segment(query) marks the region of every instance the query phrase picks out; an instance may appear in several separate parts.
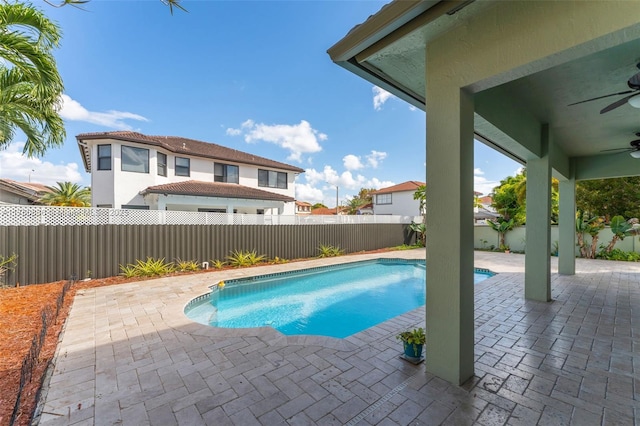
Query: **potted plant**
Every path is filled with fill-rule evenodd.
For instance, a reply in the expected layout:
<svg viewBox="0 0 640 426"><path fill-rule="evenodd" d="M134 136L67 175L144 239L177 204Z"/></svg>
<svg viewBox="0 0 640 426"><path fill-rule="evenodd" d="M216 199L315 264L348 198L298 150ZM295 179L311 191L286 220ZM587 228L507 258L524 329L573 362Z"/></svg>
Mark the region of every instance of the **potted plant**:
<svg viewBox="0 0 640 426"><path fill-rule="evenodd" d="M417 328L401 332L395 337L403 342L405 359L414 362L421 361L423 345L425 344L426 338L423 328Z"/></svg>

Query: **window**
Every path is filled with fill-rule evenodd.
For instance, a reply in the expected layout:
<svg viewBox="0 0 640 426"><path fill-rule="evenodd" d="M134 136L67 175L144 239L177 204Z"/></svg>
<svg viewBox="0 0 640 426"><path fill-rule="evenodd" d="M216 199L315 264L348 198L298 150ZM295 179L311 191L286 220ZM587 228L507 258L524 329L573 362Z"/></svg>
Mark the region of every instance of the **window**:
<svg viewBox="0 0 640 426"><path fill-rule="evenodd" d="M392 204L392 194L390 193L386 194L377 194L376 197L376 204Z"/></svg>
<svg viewBox="0 0 640 426"><path fill-rule="evenodd" d="M121 208L124 209L143 210L149 210L149 206L147 205L122 205Z"/></svg>
<svg viewBox="0 0 640 426"><path fill-rule="evenodd" d="M98 170L111 170L111 145L98 145Z"/></svg>
<svg viewBox="0 0 640 426"><path fill-rule="evenodd" d="M161 176L167 176L167 155L159 152L157 154L157 174Z"/></svg>
<svg viewBox="0 0 640 426"><path fill-rule="evenodd" d="M258 170L258 186L263 187L278 188L283 189L287 189L287 173L283 172L272 171L266 170Z"/></svg>
<svg viewBox="0 0 640 426"><path fill-rule="evenodd" d="M176 157L175 160L175 175L178 176L190 176L190 159L181 157Z"/></svg>
<svg viewBox="0 0 640 426"><path fill-rule="evenodd" d="M123 145L121 148L121 170L125 171L141 173L149 173L149 149L137 148Z"/></svg>
<svg viewBox="0 0 640 426"><path fill-rule="evenodd" d="M235 183L239 183L239 170L238 166L225 164L221 163L214 163L214 181L217 182Z"/></svg>

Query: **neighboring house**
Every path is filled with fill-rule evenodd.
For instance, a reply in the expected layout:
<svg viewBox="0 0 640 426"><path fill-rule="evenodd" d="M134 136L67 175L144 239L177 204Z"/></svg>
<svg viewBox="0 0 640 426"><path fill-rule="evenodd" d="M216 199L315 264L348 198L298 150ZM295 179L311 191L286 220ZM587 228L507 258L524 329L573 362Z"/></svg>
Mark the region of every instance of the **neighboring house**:
<svg viewBox="0 0 640 426"><path fill-rule="evenodd" d="M295 201L296 210L296 214L299 215L310 215L311 213L312 206L310 203L306 202L299 201Z"/></svg>
<svg viewBox="0 0 640 426"><path fill-rule="evenodd" d="M482 193L477 193L479 203L480 202L481 206L474 208L474 222L477 224L481 224L486 223L486 220L492 220L497 219L500 215L495 210L492 206L492 195L482 196L481 197Z"/></svg>
<svg viewBox="0 0 640 426"><path fill-rule="evenodd" d="M338 209L334 208L330 208L322 207L311 210L311 214L314 215L336 215L336 210L338 210L338 214L341 215L345 215L345 208L343 207L339 207Z"/></svg>
<svg viewBox="0 0 640 426"><path fill-rule="evenodd" d="M375 191L371 193L373 197L373 214L378 215L391 215L414 216L420 216L420 201L414 199L414 195L417 189L426 183L415 181L408 181L403 183Z"/></svg>
<svg viewBox="0 0 640 426"><path fill-rule="evenodd" d="M373 207L373 203L367 203L359 208L357 214L366 215L372 215L374 214Z"/></svg>
<svg viewBox="0 0 640 426"><path fill-rule="evenodd" d="M76 136L86 171L91 173L92 207L237 213L256 214L282 214L293 215L295 211L295 177L305 171L300 168L215 144L175 136L150 136L128 131L87 133Z"/></svg>
<svg viewBox="0 0 640 426"><path fill-rule="evenodd" d="M38 200L45 194L52 191L47 186L37 183L18 182L10 179L0 179L0 204L34 205L42 204Z"/></svg>

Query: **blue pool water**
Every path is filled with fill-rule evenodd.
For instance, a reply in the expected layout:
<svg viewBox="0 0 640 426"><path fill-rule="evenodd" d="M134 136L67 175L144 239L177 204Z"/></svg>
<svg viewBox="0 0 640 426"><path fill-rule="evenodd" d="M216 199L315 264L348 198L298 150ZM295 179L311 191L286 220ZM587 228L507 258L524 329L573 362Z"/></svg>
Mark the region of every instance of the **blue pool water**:
<svg viewBox="0 0 640 426"><path fill-rule="evenodd" d="M227 281L223 290L214 289L209 297L195 299L186 306L185 313L190 319L203 324L228 328L241 328L271 326L286 335L308 334L343 338L425 304L425 261L379 260L272 275L247 279ZM475 283L490 277L492 272L475 272Z"/></svg>

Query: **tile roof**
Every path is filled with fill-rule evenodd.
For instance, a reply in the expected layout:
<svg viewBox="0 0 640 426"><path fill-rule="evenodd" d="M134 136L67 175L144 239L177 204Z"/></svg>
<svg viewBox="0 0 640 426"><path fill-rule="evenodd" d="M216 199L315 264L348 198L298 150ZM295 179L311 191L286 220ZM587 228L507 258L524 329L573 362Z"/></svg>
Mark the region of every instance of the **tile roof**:
<svg viewBox="0 0 640 426"><path fill-rule="evenodd" d="M0 189L12 192L28 199L33 202L37 202L44 193L51 192L51 189L44 184L27 182L20 182L4 178L0 178Z"/></svg>
<svg viewBox="0 0 640 426"><path fill-rule="evenodd" d="M426 184L424 182L416 181L408 181L389 187L380 189L376 191L371 192L371 194L380 194L397 192L410 191L415 191L421 186Z"/></svg>
<svg viewBox="0 0 640 426"><path fill-rule="evenodd" d="M210 182L191 180L190 181L176 182L148 187L140 193L143 195L153 193L162 194L204 196L208 197L246 199L264 200L290 202L295 198L267 191L230 183Z"/></svg>
<svg viewBox="0 0 640 426"><path fill-rule="evenodd" d="M303 173L304 169L294 166L251 154L212 143L174 136L151 136L129 131L113 131L111 132L83 133L76 136L85 163L85 167L89 172L90 158L90 151L81 147L81 142L86 140L109 139L132 142L160 147L167 151L178 154L222 160L245 164L260 166L292 171L296 173Z"/></svg>

